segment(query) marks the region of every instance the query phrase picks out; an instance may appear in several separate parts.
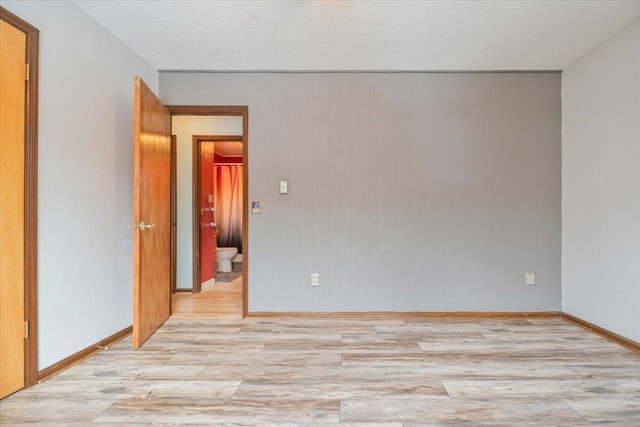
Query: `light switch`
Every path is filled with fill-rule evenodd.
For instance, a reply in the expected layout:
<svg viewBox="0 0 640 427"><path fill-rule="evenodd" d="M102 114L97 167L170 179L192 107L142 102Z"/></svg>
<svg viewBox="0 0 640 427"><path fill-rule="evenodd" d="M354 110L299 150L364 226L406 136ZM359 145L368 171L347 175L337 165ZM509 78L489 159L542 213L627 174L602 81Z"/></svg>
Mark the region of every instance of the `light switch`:
<svg viewBox="0 0 640 427"><path fill-rule="evenodd" d="M284 180L281 180L280 183L280 194L287 194L288 192L288 181Z"/></svg>
<svg viewBox="0 0 640 427"><path fill-rule="evenodd" d="M213 194L209 194L207 200L208 198L208 203L211 204L213 203Z"/></svg>
<svg viewBox="0 0 640 427"><path fill-rule="evenodd" d="M310 283L312 287L316 287L320 286L320 273L311 273L310 279Z"/></svg>
<svg viewBox="0 0 640 427"><path fill-rule="evenodd" d="M259 201L252 201L251 204L251 213L254 214L260 214L261 212L261 205Z"/></svg>
<svg viewBox="0 0 640 427"><path fill-rule="evenodd" d="M530 286L535 285L535 274L532 272L529 272L525 273L525 285L526 285Z"/></svg>

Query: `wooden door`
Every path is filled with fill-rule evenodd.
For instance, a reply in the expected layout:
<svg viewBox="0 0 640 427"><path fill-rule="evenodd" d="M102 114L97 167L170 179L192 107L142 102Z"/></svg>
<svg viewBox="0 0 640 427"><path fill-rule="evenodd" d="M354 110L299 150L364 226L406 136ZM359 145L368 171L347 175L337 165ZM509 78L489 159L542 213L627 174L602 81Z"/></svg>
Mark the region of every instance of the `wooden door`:
<svg viewBox="0 0 640 427"><path fill-rule="evenodd" d="M171 116L169 111L140 78L136 76L135 83L134 177L134 225L130 226L134 231L134 289L133 348L139 348L170 315L171 302L170 285L170 212L171 190L170 186L171 166L171 144L170 140Z"/></svg>
<svg viewBox="0 0 640 427"><path fill-rule="evenodd" d="M201 141L199 144L200 187L199 185L200 215L200 284L215 278L215 252L216 248L215 237L215 216L213 199L214 189L214 141Z"/></svg>
<svg viewBox="0 0 640 427"><path fill-rule="evenodd" d="M25 78L26 34L4 21L0 21L0 326L0 399L24 387L25 361L24 345L25 298L25 259L24 255L25 243L25 216Z"/></svg>

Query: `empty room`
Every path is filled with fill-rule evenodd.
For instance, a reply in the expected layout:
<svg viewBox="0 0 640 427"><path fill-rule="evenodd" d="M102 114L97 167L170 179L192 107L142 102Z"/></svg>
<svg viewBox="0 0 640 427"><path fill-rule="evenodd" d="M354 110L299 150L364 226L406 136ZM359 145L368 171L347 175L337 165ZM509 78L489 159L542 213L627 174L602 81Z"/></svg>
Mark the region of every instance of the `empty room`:
<svg viewBox="0 0 640 427"><path fill-rule="evenodd" d="M252 426L257 425L353 426L526 425L551 426L640 426L640 1L243 1L1 0L0 5L0 262L0 425Z"/></svg>

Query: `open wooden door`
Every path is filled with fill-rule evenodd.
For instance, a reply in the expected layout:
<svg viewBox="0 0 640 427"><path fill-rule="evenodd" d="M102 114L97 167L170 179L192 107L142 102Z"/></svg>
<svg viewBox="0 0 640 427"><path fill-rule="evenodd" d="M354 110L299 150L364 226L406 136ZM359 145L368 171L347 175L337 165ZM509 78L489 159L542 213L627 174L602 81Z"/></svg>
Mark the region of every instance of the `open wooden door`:
<svg viewBox="0 0 640 427"><path fill-rule="evenodd" d="M200 273L199 284L205 283L215 277L216 249L216 230L213 194L214 195L214 141L196 141L193 142L198 145L199 153L199 169L200 178L199 187L200 217ZM194 282L194 292L196 290ZM201 286L198 286L198 292Z"/></svg>
<svg viewBox="0 0 640 427"><path fill-rule="evenodd" d="M136 76L135 83L134 189L134 224L129 227L134 229L134 284L133 347L138 348L169 318L171 305L170 298L170 205L171 197L170 176L171 142L170 138L171 116L169 111L140 78Z"/></svg>

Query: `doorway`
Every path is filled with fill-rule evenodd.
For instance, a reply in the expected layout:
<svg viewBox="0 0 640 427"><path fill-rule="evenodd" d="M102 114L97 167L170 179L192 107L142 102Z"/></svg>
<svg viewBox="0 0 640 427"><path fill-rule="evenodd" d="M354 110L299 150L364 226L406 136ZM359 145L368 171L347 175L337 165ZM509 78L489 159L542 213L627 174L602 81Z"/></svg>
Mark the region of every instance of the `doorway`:
<svg viewBox="0 0 640 427"><path fill-rule="evenodd" d="M215 281L218 272L225 273L230 273L234 267L229 262L242 263L243 245L242 213L246 207L244 201L242 135L193 135L193 170L192 177L193 199L192 215L193 239L193 294L199 293L205 283ZM237 251L232 260L227 260L224 252L217 251L217 247L233 248Z"/></svg>
<svg viewBox="0 0 640 427"><path fill-rule="evenodd" d="M172 252L173 271L178 271L176 282L172 287L172 315L182 317L245 317L247 312L248 288L248 151L248 108L244 106L221 107L209 106L166 106L173 116L197 116L193 119L204 120L207 116L219 119L233 119L238 125L238 130L230 133L222 131L216 134L202 131L207 126L194 126L185 132L184 123L191 117L174 117L173 133L181 133L177 138L178 148L177 152L178 160L177 173L182 175L172 181L173 192L178 194L174 201L178 206L177 218L178 228L176 242L176 250ZM242 237L238 245L242 251L241 280L233 283L216 283L215 276L216 236L218 230L216 222L222 213L216 211L215 193L213 189L215 176L213 172L214 145L232 141L241 147L237 157L237 163L242 164L241 179L242 184L241 223L241 231ZM187 202L184 198L189 197L191 231L189 245L185 245L186 230L179 218L185 219ZM210 167L206 180L208 187L203 189L201 183L203 171L201 167L202 153L211 158ZM191 274L185 275L185 255L188 251ZM191 187L185 191L185 179L191 180ZM192 160L189 165L184 165L185 156L190 156ZM191 143L190 151L186 152L188 143ZM204 230L208 237L201 238ZM209 146L207 150L201 150L205 146Z"/></svg>
<svg viewBox="0 0 640 427"><path fill-rule="evenodd" d="M8 11L0 7L0 185L0 262L2 266L0 276L0 398L37 383L37 158L38 60L39 30Z"/></svg>

